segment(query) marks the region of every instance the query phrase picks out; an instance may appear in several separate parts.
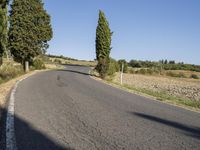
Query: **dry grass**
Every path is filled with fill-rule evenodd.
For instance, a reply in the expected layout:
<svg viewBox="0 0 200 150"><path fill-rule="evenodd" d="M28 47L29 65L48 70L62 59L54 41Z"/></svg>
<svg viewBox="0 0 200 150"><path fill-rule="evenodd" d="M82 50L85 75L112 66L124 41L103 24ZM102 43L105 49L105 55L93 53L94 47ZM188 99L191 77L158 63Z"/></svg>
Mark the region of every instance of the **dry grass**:
<svg viewBox="0 0 200 150"><path fill-rule="evenodd" d="M180 106L187 109L196 111L200 112L200 79L181 78L177 78L164 76L142 75L136 74L124 74L123 77L123 85L120 84L120 73L116 73L115 76L109 77L108 77L104 80L100 79L95 71L91 71L91 75L97 75L91 77L95 79L110 85L130 92L139 95L153 99L166 102L166 103L178 106Z"/></svg>
<svg viewBox="0 0 200 150"><path fill-rule="evenodd" d="M59 61L61 65L62 64L66 64L79 65L88 66L92 67L96 66L96 62L92 61L78 60L79 61L75 60L68 60L60 58L49 58L52 62L55 62Z"/></svg>
<svg viewBox="0 0 200 150"><path fill-rule="evenodd" d="M76 61L70 60L66 62L68 63L66 64L80 65L93 67L96 66L96 62L92 61L80 61L82 60Z"/></svg>
<svg viewBox="0 0 200 150"><path fill-rule="evenodd" d="M200 80L194 79L186 79L174 78L158 76L148 76L144 75L128 74L124 74L123 83L124 84L131 86L135 86L133 87L138 88L144 89L151 90L155 92L164 92L170 95L189 99L195 101L199 101L200 103ZM113 82L120 83L120 75L118 72L114 78Z"/></svg>
<svg viewBox="0 0 200 150"><path fill-rule="evenodd" d="M56 64L45 64L46 69L63 69L64 67L60 65Z"/></svg>

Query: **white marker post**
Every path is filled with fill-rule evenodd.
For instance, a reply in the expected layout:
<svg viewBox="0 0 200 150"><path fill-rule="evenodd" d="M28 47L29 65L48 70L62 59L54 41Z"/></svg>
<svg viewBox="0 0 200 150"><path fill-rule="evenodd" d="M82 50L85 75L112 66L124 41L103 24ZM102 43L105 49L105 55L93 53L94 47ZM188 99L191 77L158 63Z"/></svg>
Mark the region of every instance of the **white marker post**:
<svg viewBox="0 0 200 150"><path fill-rule="evenodd" d="M121 86L123 83L123 73L124 67L124 63L122 62L121 75Z"/></svg>

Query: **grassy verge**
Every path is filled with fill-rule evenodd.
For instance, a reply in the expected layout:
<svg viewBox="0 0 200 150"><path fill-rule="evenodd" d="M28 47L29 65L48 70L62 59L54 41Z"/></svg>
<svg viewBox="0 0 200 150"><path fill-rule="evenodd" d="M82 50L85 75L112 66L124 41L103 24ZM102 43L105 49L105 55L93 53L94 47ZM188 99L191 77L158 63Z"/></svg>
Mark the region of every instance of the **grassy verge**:
<svg viewBox="0 0 200 150"><path fill-rule="evenodd" d="M95 78L93 79L99 80L112 86L115 87L119 88L132 93L149 98L156 100L161 101L178 106L180 106L187 109L194 110L199 112L200 110L200 102L198 101L193 100L177 96L168 94L168 93L164 91L160 92L159 92L144 88L140 88L136 87L133 85L123 84L122 86L120 83L112 81L113 77L108 77L104 80L102 80L100 79L95 71L90 71L91 75L96 75L92 77Z"/></svg>
<svg viewBox="0 0 200 150"><path fill-rule="evenodd" d="M9 80L24 74L23 67L20 65L12 63L8 63L6 64L2 64L4 65L0 66L0 84L4 83L8 81L9 81Z"/></svg>
<svg viewBox="0 0 200 150"><path fill-rule="evenodd" d="M125 85L121 85L124 87L130 90L133 90L139 92L144 93L148 95L152 96L156 98L156 100L163 101L167 101L165 100L172 102L176 104L192 107L200 110L200 102L189 99L184 98L172 95L167 94L165 91L160 92L156 92L151 90L139 88L133 87L135 86Z"/></svg>

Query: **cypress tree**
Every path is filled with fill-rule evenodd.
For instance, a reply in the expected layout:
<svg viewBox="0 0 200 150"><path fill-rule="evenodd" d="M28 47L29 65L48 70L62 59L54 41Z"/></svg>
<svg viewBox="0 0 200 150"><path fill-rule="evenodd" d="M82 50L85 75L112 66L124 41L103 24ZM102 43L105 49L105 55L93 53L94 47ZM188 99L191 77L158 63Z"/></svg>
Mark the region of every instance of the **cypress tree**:
<svg viewBox="0 0 200 150"><path fill-rule="evenodd" d="M48 44L47 43L52 37L52 30L50 22L50 17L44 9L43 4L41 0L13 0L13 4L11 6L12 9L10 13L10 20L9 41L9 46L10 50L13 55L15 60L24 64L26 60L30 62L34 59L33 58L39 55L44 53L44 51L48 48Z"/></svg>
<svg viewBox="0 0 200 150"><path fill-rule="evenodd" d="M96 69L99 73L101 77L101 78L105 78L106 75L109 68L110 57L111 45L111 37L113 33L111 31L109 27L109 24L106 18L104 13L100 10L99 12L99 16L98 25L96 31L96 58L98 62Z"/></svg>
<svg viewBox="0 0 200 150"><path fill-rule="evenodd" d="M3 58L2 60L3 55L6 50L7 44L7 24L8 20L7 13L7 8L8 0L0 0L0 65L2 65L3 61L2 62Z"/></svg>

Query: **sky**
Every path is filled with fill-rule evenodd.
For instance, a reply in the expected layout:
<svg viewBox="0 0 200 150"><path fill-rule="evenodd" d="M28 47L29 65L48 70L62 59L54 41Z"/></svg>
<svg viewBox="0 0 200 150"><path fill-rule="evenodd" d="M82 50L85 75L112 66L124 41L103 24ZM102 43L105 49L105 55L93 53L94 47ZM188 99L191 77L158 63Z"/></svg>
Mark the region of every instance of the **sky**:
<svg viewBox="0 0 200 150"><path fill-rule="evenodd" d="M129 61L132 59L157 61L163 59L174 60L178 62L182 62L200 65L200 0L55 0L43 0L46 9L51 16L54 35L53 39L49 43L50 46L47 53L65 56L83 60L91 60L95 59L95 37L99 10L103 10L105 14L111 29L114 33L112 39L112 46L111 57L117 59L125 59Z"/></svg>

